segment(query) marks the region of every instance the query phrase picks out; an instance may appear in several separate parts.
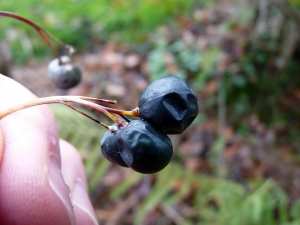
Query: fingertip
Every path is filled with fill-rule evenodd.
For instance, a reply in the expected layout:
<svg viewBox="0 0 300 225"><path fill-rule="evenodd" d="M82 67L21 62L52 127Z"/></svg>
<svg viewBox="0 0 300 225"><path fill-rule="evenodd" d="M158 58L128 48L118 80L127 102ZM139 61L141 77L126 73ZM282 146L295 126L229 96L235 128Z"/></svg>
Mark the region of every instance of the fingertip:
<svg viewBox="0 0 300 225"><path fill-rule="evenodd" d="M84 166L80 155L77 149L72 145L68 142L64 140L60 140L59 142L60 146L60 150L62 166L61 170L65 181L68 185L72 185L69 187L72 188L72 186L75 182L76 178L80 178L82 181L87 191L87 184L86 177L84 169Z"/></svg>
<svg viewBox="0 0 300 225"><path fill-rule="evenodd" d="M94 225L98 224L97 220L96 219L95 213L93 209L87 192L82 184L81 180L77 180L75 183L71 192L71 200L73 205L73 209L75 214L76 222L77 225L82 225L89 224Z"/></svg>
<svg viewBox="0 0 300 225"><path fill-rule="evenodd" d="M62 172L64 179L66 183L70 188L71 195L71 199L76 219L76 225L94 224L98 224L93 207L89 198L87 185L87 181L82 160L80 155L76 148L69 143L63 140L60 140L61 157L62 165Z"/></svg>

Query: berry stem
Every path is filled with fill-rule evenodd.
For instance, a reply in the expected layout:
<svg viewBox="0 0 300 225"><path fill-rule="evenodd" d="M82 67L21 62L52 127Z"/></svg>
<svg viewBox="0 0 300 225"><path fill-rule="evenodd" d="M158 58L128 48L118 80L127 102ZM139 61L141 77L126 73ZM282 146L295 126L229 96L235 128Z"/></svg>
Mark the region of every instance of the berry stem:
<svg viewBox="0 0 300 225"><path fill-rule="evenodd" d="M55 38L48 32L47 32L42 28L28 19L13 13L4 11L0 11L0 16L13 18L14 19L18 20L27 24L32 27L40 34L43 39L48 45L54 54L59 60L59 63L62 64L61 58L59 54L52 44L48 38L46 34L48 34L53 39L60 44L66 46L66 45L62 43L62 42Z"/></svg>
<svg viewBox="0 0 300 225"><path fill-rule="evenodd" d="M100 121L92 117L85 113L73 106L65 102L61 102L61 104L63 104L68 107L79 113L88 118L99 124L108 130L109 130L109 126L108 126Z"/></svg>
<svg viewBox="0 0 300 225"><path fill-rule="evenodd" d="M134 117L138 117L139 116L138 107L130 111L120 110L106 107L102 107L109 112L117 114L121 116L129 115Z"/></svg>
<svg viewBox="0 0 300 225"><path fill-rule="evenodd" d="M82 98L80 99L91 101L104 103L115 104L118 102L115 100L109 100L96 98L83 96L73 96L75 97Z"/></svg>
<svg viewBox="0 0 300 225"><path fill-rule="evenodd" d="M34 106L45 104L52 104L57 103L64 104L69 102L81 104L88 107L92 108L98 111L103 113L111 119L116 123L119 124L120 120L114 116L105 109L107 107L104 107L95 103L79 98L81 97L73 96L54 96L52 97L48 97L35 99L25 103L20 104L16 106L9 108L8 109L1 112L0 113L0 119L1 119L10 114L20 110Z"/></svg>

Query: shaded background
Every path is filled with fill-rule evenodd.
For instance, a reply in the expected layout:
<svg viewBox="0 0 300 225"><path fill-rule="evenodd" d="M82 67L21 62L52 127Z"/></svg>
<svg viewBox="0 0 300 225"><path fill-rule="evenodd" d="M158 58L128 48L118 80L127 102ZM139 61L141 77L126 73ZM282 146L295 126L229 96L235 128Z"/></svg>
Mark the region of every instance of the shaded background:
<svg viewBox="0 0 300 225"><path fill-rule="evenodd" d="M185 79L198 95L200 112L193 124L180 136L170 136L174 146L174 156L172 162L162 171L153 175L144 175L113 165L102 157L99 147L99 142L105 129L62 105L51 106L56 116L61 137L69 141L78 148L83 158L89 182L90 195L100 224L113 225L141 224L145 225L164 224L264 225L280 224L291 225L300 223L300 162L299 133L300 114L298 109L300 102L300 56L299 33L300 17L298 0L263 0L257 1L235 0L214 1L202 0L164 0L88 1L26 0L2 0L0 4L1 10L14 12L35 22L64 42L73 45L77 50L72 61L83 69L83 80L80 85L68 91L57 90L47 77L47 65L54 56L37 32L25 24L10 18L0 17L0 71L14 78L40 97L56 95L81 95L118 100L117 108L129 110L137 106L138 98L149 82L167 75L174 75ZM88 113L106 123L111 123L100 114L89 110Z"/></svg>

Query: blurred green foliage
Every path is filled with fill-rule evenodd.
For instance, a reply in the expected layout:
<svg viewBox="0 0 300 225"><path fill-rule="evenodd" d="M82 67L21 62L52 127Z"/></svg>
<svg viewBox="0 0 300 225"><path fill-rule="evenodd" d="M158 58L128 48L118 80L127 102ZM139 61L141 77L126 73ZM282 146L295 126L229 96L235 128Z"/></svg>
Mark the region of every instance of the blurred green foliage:
<svg viewBox="0 0 300 225"><path fill-rule="evenodd" d="M188 79L191 74L193 79L195 82L191 83L194 90L202 90L206 85L208 80L212 77L212 73L219 55L221 51L218 46L214 46L208 49L200 51L198 50L195 42L187 44L182 40L178 36L178 40L168 43L166 39L162 36L163 37L158 37L158 41L155 42L153 47L148 54L149 70L151 81L161 78L168 75L172 75L177 76L183 79ZM166 60L170 60L170 62L166 62Z"/></svg>
<svg viewBox="0 0 300 225"><path fill-rule="evenodd" d="M141 43L147 39L147 35L160 25L167 24L175 20L179 16L184 16L188 14L197 1L189 0L177 0L155 1L150 0L138 1L134 0L118 1L102 0L104 1L83 1L73 0L63 1L47 0L42 2L37 0L26 1L20 0L11 1L8 0L0 2L0 10L13 12L26 18L36 23L43 28L65 43L73 46L78 49L87 49L92 48L93 42L114 41L125 43ZM38 58L51 54L50 50L36 32L29 26L13 19L1 17L0 30L0 39L7 41L10 44L15 62L26 62L26 58L34 56Z"/></svg>
<svg viewBox="0 0 300 225"><path fill-rule="evenodd" d="M296 201L289 209L289 204L288 197L271 178L264 181L249 181L247 188L243 185L232 181L219 178L214 178L204 175L193 173L185 169L178 162L172 162L165 169L155 175L156 181L144 200L135 208L136 211L134 224L143 224L143 219L157 207L164 208L173 208L183 200L187 198L192 189L195 194L192 201L193 216L190 218L182 218L181 224L188 225L196 224L219 225L229 224L234 225L260 225L264 224L273 225L295 225L300 222L298 213L300 209L300 200ZM57 119L58 127L61 138L66 139L76 146L83 157L87 175L89 182L89 188L92 193L96 188L101 188L101 181L106 173L112 166L101 154L99 147L99 140L104 132L104 128L80 115L75 113L70 109L61 105L50 105ZM109 191L110 201L116 201L124 196L131 190L135 191L136 186L148 175L144 175L134 172L128 179L124 179L119 185ZM177 181L182 181L182 186L176 188Z"/></svg>
<svg viewBox="0 0 300 225"><path fill-rule="evenodd" d="M287 107L284 103L300 85L300 76L296 75L300 71L299 60L300 47L298 42L288 39L294 35L297 23L284 14L284 10L276 5L268 6L265 26L263 30L256 29L259 25L258 20L259 10L256 4L248 6L245 0L237 0L233 12L212 23L194 19L192 11L199 8L213 14L215 1L170 0L162 1L147 0L139 1L130 0L122 1L66 1L9 0L0 2L1 9L19 14L35 22L66 43L81 49L90 49L95 42L116 41L120 43L130 43L137 46L143 45L149 69L149 80L154 80L169 74L178 76L187 80L196 92L202 94L210 82L218 80L218 87L207 98L204 104L205 116L216 118L221 106L218 101L219 90L223 87L226 103L227 122L239 134L249 133L249 128L244 119L251 114L257 114L263 123L271 129L280 129L285 136L289 147L299 146L299 129L300 113L296 107ZM214 224L218 225L231 224L259 225L264 224L294 225L299 224L300 201L289 202L288 196L273 179L255 181L250 179L243 184L213 176L206 176L190 172L175 160L171 164L155 176L153 187L137 208L135 224L139 224L156 206L165 209L174 208L187 198L192 189L196 197L192 200L193 216L189 218L182 218L182 224ZM98 188L101 180L111 167L110 163L101 156L99 148L99 141L104 129L85 118L62 106L51 106L57 118L61 137L68 140L77 147L83 156L91 193ZM29 56L39 58L52 54L41 38L33 29L22 23L8 18L1 18L0 29L0 39L9 42L15 62L25 62ZM191 30L178 22L182 18L187 19L187 24L193 23L202 29L193 33L195 37L201 36L201 31L213 27L217 35L206 38L212 41L200 49L198 38L186 40L180 30ZM129 179L125 179L109 193L111 201L115 201L130 192L144 179L145 175L134 173ZM229 61L223 70L219 68L223 55L229 55ZM298 10L300 4L298 0L289 0L292 10ZM175 189L175 182L182 181L181 189ZM290 46L294 51L289 55L285 52ZM156 29L163 25L168 25L169 29ZM230 55L239 51L243 52L237 56ZM212 166L218 167L216 158ZM299 153L294 153L294 157L299 159ZM218 79L219 75L223 77L222 83ZM218 157L213 154L209 157ZM217 138L215 145L219 144Z"/></svg>
<svg viewBox="0 0 300 225"><path fill-rule="evenodd" d="M214 26L206 22L192 18L188 21L199 27L200 31L209 27L214 27L216 34L211 36L211 42L204 48L199 47L198 35L191 32L192 40L185 40L184 33L174 32L170 39L170 33L176 29L177 23L173 24L166 30L161 30L155 33L155 37L148 55L150 80L154 80L167 75L174 75L189 81L194 90L202 92L210 81L215 79L219 76L224 76L223 84L218 84L220 88L225 88L226 109L228 116L228 123L232 125L243 135L247 129L243 119L253 113L259 116L260 120L271 127L284 130L292 141L293 148L300 144L298 126L293 126L300 117L300 112L291 106L287 107L285 99L290 97L300 84L300 76L293 76L300 68L298 61L300 52L296 29L300 22L299 12L292 7L299 5L297 1L291 1L292 6L278 0L278 4L264 6L265 13L263 21L258 20L259 13L256 4L248 6L244 0L236 1L237 8L234 13L227 15L225 19L219 19ZM218 92L206 99L206 109L211 112L217 112L218 104ZM226 69L217 70L224 54L228 60ZM287 14L294 15L290 18ZM239 29L245 30L239 33ZM213 13L213 7L210 12Z"/></svg>

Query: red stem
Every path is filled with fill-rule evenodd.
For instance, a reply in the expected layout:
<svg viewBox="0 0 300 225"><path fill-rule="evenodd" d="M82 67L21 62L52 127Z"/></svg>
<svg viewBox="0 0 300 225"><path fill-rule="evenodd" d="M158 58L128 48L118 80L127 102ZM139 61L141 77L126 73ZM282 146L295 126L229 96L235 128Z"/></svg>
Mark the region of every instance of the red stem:
<svg viewBox="0 0 300 225"><path fill-rule="evenodd" d="M58 103L63 104L71 108L81 114L98 123L103 126L107 129L109 128L108 126L95 119L78 109L68 104L69 102L76 103L95 109L95 110L103 113L117 124L121 128L128 123L124 123L111 113L117 114L128 122L129 122L125 115L129 115L135 117L139 117L139 109L138 107L130 111L120 110L107 107L89 101L103 102L115 104L115 101L100 99L90 97L78 96L54 96L50 97L47 97L35 99L29 101L12 107L2 111L0 111L0 119L1 119L10 114L23 109L39 105L47 104L51 104Z"/></svg>
<svg viewBox="0 0 300 225"><path fill-rule="evenodd" d="M46 33L43 28L42 28L31 21L23 17L16 14L14 14L10 12L0 11L0 16L9 17L18 20L27 24L32 27L40 34L43 39L48 45L51 49L54 54L59 60L59 64L62 64L62 62L59 54L54 47L50 41L45 34Z"/></svg>

